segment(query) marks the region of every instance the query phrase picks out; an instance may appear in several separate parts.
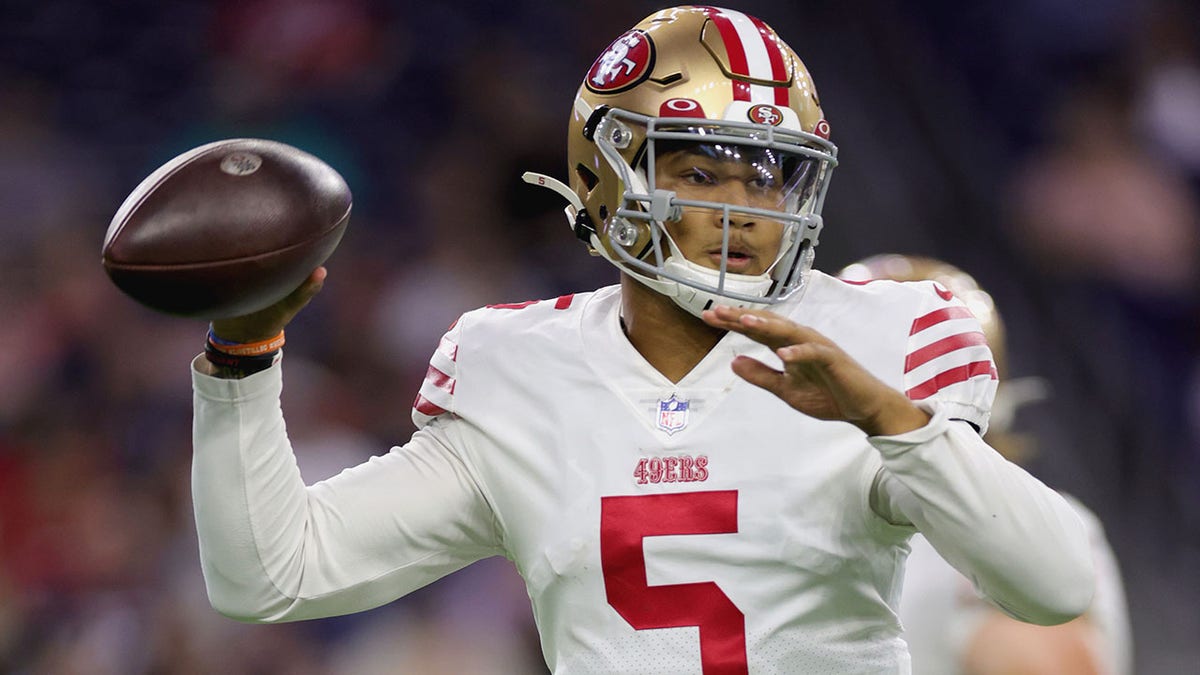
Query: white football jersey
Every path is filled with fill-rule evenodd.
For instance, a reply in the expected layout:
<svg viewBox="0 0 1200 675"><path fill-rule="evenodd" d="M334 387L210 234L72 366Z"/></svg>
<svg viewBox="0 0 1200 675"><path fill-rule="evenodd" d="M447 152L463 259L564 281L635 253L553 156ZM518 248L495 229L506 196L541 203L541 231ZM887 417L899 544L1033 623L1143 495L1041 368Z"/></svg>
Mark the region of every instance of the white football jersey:
<svg viewBox="0 0 1200 675"><path fill-rule="evenodd" d="M925 427L901 435L869 438L850 423L815 421L734 375L729 362L742 354L779 366L772 350L731 332L681 381L673 384L647 363L621 332L618 287L545 301L480 309L462 316L438 345L412 413L420 428L406 445L312 486L305 486L295 465L279 404L281 365L241 379L223 380L195 372L193 491L202 563L210 600L223 614L250 621L284 621L347 613L386 603L485 556L503 555L513 560L528 586L547 664L557 673L908 673L908 656L895 610L908 537L918 528L1000 605L1016 616L1046 621L1063 620L1080 612L1091 592L1091 569L1082 527L1062 498L987 447L972 428L985 429L997 379L980 327L962 304L933 282L849 284L815 272L804 295L774 308L832 339L878 378L922 403L934 416Z"/></svg>
<svg viewBox="0 0 1200 675"><path fill-rule="evenodd" d="M879 454L853 425L818 421L797 413L773 395L741 380L729 367L735 355L745 354L779 367L771 349L731 333L684 379L673 384L646 362L621 332L618 288L612 288L531 304L492 307L469 313L456 323L438 348L413 411L418 426L454 427L454 444L497 515L506 550L527 582L548 658L555 672L701 672L702 663L724 664L733 652L744 653L752 672L895 672L905 656L893 607L898 563L904 558L910 529L890 526L868 508L868 492L881 465ZM936 397L979 428L985 426L995 383L994 367L977 324L961 304L930 284L856 286L815 274L803 300L776 308L832 339L882 380L919 398Z"/></svg>

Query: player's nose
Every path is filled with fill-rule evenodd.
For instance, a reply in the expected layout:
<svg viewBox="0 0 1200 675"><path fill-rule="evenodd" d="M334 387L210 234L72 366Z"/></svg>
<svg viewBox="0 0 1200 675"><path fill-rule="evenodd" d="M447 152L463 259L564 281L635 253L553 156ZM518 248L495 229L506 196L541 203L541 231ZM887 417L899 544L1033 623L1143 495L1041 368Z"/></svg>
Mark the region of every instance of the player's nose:
<svg viewBox="0 0 1200 675"><path fill-rule="evenodd" d="M751 191L743 181L723 181L717 189L716 200L732 207L756 207ZM713 225L723 229L727 216L730 227L745 228L754 226L757 219L754 215L734 210L722 210L714 212Z"/></svg>

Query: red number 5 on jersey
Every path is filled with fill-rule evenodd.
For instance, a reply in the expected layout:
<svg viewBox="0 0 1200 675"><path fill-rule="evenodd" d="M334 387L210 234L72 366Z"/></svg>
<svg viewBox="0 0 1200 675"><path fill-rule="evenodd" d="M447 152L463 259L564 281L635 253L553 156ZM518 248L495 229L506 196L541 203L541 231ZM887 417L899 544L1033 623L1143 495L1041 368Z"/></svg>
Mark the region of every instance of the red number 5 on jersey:
<svg viewBox="0 0 1200 675"><path fill-rule="evenodd" d="M643 539L649 536L737 533L737 490L652 495L602 497L601 514L600 553L608 603L634 628L640 630L693 626L699 627L700 657L704 675L745 675L748 671L743 614L714 582L648 586Z"/></svg>

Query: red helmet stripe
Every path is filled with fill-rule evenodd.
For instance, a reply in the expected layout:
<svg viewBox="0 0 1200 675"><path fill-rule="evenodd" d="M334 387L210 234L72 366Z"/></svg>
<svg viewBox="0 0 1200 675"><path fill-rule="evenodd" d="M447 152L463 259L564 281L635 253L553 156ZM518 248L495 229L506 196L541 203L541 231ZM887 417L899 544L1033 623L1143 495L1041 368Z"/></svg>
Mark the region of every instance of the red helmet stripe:
<svg viewBox="0 0 1200 675"><path fill-rule="evenodd" d="M771 67L772 80L779 81L787 81L788 77L784 58L777 40L765 23L756 17L749 17L754 24L763 40ZM775 87L775 105L789 106L789 87Z"/></svg>
<svg viewBox="0 0 1200 675"><path fill-rule="evenodd" d="M741 38L731 19L724 11L714 7L704 7L704 11L717 27L719 31L726 49L729 65L734 74L746 77L750 75L749 66ZM748 83L735 80L733 84L733 100L751 101L751 91Z"/></svg>
<svg viewBox="0 0 1200 675"><path fill-rule="evenodd" d="M717 27L725 47L730 69L734 75L760 80L788 81L787 65L779 43L770 29L761 20L740 12L705 6L703 11ZM788 87L772 87L735 81L733 85L733 96L735 100L771 103L785 107L789 106L790 96Z"/></svg>

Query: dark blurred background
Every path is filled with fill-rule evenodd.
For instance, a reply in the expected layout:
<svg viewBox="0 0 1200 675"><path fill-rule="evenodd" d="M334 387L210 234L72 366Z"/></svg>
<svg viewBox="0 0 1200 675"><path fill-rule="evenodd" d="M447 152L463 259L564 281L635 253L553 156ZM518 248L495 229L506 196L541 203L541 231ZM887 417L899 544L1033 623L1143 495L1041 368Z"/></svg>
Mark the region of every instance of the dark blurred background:
<svg viewBox="0 0 1200 675"><path fill-rule="evenodd" d="M226 137L267 137L303 147L340 169L355 192L355 214L322 294L289 332L286 407L303 474L316 481L408 438L410 405L439 335L459 313L482 304L548 297L614 282L615 270L588 256L567 230L556 197L518 181L526 168L565 177L565 128L572 97L587 68L608 42L660 5L631 1L418 3L317 0L162 1L6 0L0 14L0 673L522 673L543 670L523 586L506 560L488 560L387 607L357 616L280 626L244 626L218 616L205 602L190 511L190 360L201 348L204 324L151 314L120 295L103 275L98 253L108 222L125 196L155 167L194 145ZM817 267L831 273L866 254L901 252L937 256L968 270L991 292L1008 323L1010 375L1044 377L1052 397L1021 409L1016 425L1038 439L1031 470L1053 487L1072 493L1102 516L1125 573L1139 673L1194 673L1200 670L1200 116L1200 7L1186 0L810 1L730 3L771 23L804 58L818 85L842 160L829 195Z"/></svg>

